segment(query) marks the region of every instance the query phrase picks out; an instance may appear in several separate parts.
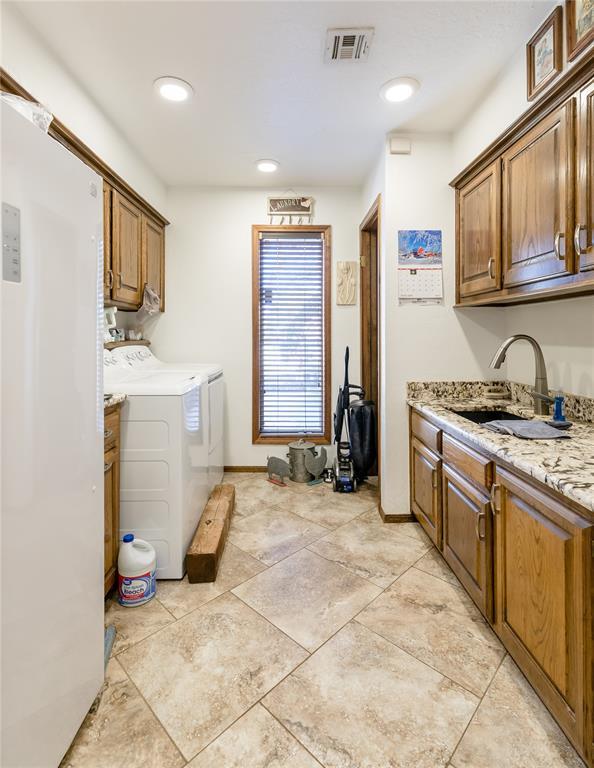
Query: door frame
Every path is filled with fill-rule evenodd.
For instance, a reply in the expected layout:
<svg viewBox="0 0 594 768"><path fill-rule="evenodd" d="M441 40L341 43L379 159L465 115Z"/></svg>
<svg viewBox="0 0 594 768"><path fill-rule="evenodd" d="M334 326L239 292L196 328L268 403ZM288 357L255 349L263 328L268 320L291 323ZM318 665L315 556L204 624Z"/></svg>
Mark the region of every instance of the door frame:
<svg viewBox="0 0 594 768"><path fill-rule="evenodd" d="M381 193L376 197L359 226L359 248L360 260L359 264L360 308L360 347L361 385L365 387L367 380L367 373L364 368L369 364L368 351L373 344L376 348L376 388L375 399L376 405L378 493L381 508L381 357L381 331L380 327L381 301L381 197ZM371 282L370 271L367 267L368 263L375 266L375 280ZM375 320L375 327L363 319L371 314ZM375 308L368 306L374 291ZM366 398L371 396L366 386ZM370 234L375 233L375 244ZM375 341L373 338L375 329Z"/></svg>

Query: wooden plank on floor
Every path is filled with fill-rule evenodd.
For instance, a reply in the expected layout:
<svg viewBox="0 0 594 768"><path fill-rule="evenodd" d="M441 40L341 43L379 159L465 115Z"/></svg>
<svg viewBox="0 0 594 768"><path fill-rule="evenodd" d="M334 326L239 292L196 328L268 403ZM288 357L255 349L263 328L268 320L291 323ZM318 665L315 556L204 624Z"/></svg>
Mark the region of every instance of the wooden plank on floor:
<svg viewBox="0 0 594 768"><path fill-rule="evenodd" d="M189 583L211 582L215 581L220 561L224 548L235 500L235 487L229 483L215 486L205 507L198 526L186 554L186 567Z"/></svg>

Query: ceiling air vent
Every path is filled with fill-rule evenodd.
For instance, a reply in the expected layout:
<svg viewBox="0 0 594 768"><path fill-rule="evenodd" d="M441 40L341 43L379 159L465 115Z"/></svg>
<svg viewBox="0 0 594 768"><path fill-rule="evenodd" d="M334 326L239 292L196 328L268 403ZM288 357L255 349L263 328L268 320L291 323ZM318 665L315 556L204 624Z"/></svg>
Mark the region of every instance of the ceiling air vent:
<svg viewBox="0 0 594 768"><path fill-rule="evenodd" d="M341 28L329 29L327 33L325 55L325 62L356 61L364 61L368 58L369 50L374 33L374 28L370 27L366 28Z"/></svg>

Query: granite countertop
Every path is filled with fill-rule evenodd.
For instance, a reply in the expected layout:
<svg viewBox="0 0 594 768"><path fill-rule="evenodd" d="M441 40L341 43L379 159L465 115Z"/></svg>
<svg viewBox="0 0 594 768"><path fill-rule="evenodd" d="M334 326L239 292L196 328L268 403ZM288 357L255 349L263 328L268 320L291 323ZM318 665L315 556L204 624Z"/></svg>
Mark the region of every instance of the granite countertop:
<svg viewBox="0 0 594 768"><path fill-rule="evenodd" d="M413 382L408 385L408 403L477 447L519 469L588 509L594 512L594 423L586 421L577 421L568 413L568 419L574 423L569 432L571 439L529 440L493 432L452 412L450 408L461 410L503 409L532 418L534 410L507 385L504 398L495 400L484 396L483 388L493 382L456 382L422 383ZM591 402L584 398L587 402L580 405L583 413L589 414ZM546 420L551 417L537 416L533 418Z"/></svg>
<svg viewBox="0 0 594 768"><path fill-rule="evenodd" d="M127 395L120 393L114 393L109 395L109 397L104 397L104 410L110 407L122 402L126 399Z"/></svg>

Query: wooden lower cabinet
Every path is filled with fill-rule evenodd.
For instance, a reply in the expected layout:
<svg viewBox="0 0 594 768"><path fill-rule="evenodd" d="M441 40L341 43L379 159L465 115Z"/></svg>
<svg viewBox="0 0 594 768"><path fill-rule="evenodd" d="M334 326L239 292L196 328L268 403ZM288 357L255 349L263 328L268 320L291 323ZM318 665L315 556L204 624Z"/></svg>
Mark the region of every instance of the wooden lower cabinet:
<svg viewBox="0 0 594 768"><path fill-rule="evenodd" d="M417 439L412 436L410 457L411 463L411 503L413 512L435 545L440 549L442 536L441 523L441 499L440 478L441 460Z"/></svg>
<svg viewBox="0 0 594 768"><path fill-rule="evenodd" d="M510 472L497 467L494 489L496 579L495 584L495 628L504 644L578 750L592 760L592 544L592 525L579 515Z"/></svg>
<svg viewBox="0 0 594 768"><path fill-rule="evenodd" d="M590 768L594 768L594 638L594 518L589 511L549 490L545 485L503 466L450 434L417 412L411 412L410 473L411 511L422 526L558 723ZM436 448L432 451L418 437L425 434Z"/></svg>
<svg viewBox="0 0 594 768"><path fill-rule="evenodd" d="M443 556L481 611L490 621L493 617L492 519L489 499L449 466L445 464L442 467L442 506Z"/></svg>
<svg viewBox="0 0 594 768"><path fill-rule="evenodd" d="M105 412L104 450L104 593L107 594L116 583L117 567L117 559L119 548L119 516L120 494L120 464L119 431L120 405L116 405Z"/></svg>

